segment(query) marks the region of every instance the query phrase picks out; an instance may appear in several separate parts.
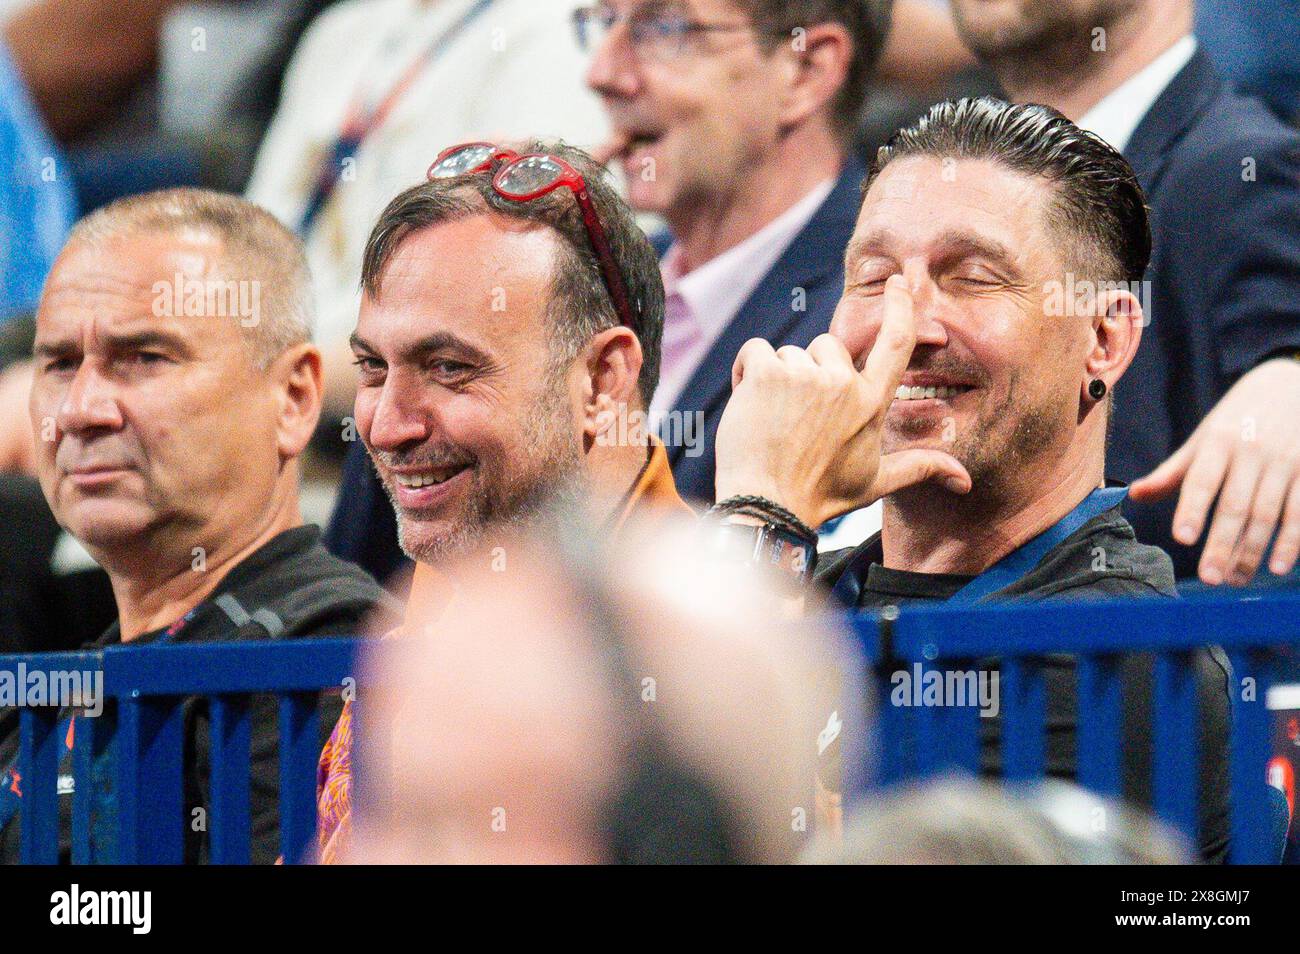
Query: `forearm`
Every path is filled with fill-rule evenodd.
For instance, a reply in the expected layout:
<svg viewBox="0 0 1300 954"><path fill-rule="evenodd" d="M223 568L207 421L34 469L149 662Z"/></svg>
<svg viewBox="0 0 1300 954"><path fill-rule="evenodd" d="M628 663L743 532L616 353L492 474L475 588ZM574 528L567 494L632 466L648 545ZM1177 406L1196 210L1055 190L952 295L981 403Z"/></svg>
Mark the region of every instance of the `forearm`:
<svg viewBox="0 0 1300 954"><path fill-rule="evenodd" d="M152 71L156 63L160 24L175 0L43 0L13 14L4 26L4 38L48 126L59 140L71 140L95 123L117 99Z"/></svg>

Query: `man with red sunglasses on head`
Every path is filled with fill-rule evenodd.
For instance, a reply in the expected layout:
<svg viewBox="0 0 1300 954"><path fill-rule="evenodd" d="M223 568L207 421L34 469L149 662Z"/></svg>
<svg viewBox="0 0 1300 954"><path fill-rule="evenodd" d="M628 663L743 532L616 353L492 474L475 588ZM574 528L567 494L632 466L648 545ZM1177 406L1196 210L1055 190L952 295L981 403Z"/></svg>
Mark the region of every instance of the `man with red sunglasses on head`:
<svg viewBox="0 0 1300 954"><path fill-rule="evenodd" d="M507 570L511 549L523 531L559 501L590 512L593 525L615 534L632 514L689 511L676 493L664 446L643 430L623 426L648 406L657 383L664 294L654 250L590 156L568 146L537 144L519 151L473 142L444 151L430 170L430 180L398 195L382 213L367 242L362 271L362 303L352 345L360 375L355 410L357 429L395 510L402 548L416 563L406 619L437 620L455 585L434 568L456 558ZM319 772L320 860L335 861L350 832L352 722L349 704L322 754Z"/></svg>

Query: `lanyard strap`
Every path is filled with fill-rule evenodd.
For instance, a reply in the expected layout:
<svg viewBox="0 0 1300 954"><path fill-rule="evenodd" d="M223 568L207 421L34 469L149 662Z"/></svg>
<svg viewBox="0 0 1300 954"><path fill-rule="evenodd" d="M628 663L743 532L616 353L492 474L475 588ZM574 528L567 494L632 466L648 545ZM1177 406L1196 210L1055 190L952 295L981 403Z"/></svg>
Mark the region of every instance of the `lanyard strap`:
<svg viewBox="0 0 1300 954"><path fill-rule="evenodd" d="M988 595L1013 585L1034 569L1047 553L1092 519L1120 504L1127 495L1127 487L1110 487L1095 489L1078 505L1055 524L1007 555L968 583L946 602L953 603L973 603ZM832 591L833 598L844 605L856 608L872 553L868 548L864 548L847 562Z"/></svg>
<svg viewBox="0 0 1300 954"><path fill-rule="evenodd" d="M344 163L355 156L365 139L385 122L392 111L409 90L421 73L437 61L468 26L491 6L494 0L478 0L434 40L407 68L380 102L367 112L362 109L360 96L354 98L342 128L336 137L322 165L301 217L298 234L305 237L339 181Z"/></svg>
<svg viewBox="0 0 1300 954"><path fill-rule="evenodd" d="M1075 508L1059 521L1003 558L979 575L950 598L948 603L972 603L987 595L1010 586L1022 579L1054 548L1090 520L1120 504L1127 494L1127 487L1095 489Z"/></svg>

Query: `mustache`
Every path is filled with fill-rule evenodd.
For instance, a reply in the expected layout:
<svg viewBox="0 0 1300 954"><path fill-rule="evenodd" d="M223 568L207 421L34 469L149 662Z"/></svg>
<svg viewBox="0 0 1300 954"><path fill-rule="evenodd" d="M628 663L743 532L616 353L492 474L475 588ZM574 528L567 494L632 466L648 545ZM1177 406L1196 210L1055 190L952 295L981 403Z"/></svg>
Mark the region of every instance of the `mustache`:
<svg viewBox="0 0 1300 954"><path fill-rule="evenodd" d="M467 467L475 463L475 457L450 444L423 445L408 451L370 451L370 456L376 465L386 469L427 467L438 468Z"/></svg>
<svg viewBox="0 0 1300 954"><path fill-rule="evenodd" d="M981 386L987 383L988 377L986 370L969 356L954 353L950 346L941 351L922 351L923 346L917 346L905 371L916 373L927 373L957 380L975 386Z"/></svg>

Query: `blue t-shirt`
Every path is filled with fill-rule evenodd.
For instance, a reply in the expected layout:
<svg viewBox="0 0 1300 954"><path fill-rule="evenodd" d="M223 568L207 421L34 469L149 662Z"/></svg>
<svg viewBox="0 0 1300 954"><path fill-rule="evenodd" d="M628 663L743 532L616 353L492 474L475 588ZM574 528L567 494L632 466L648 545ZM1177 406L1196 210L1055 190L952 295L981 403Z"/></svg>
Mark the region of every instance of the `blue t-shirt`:
<svg viewBox="0 0 1300 954"><path fill-rule="evenodd" d="M45 126L5 45L0 41L0 273L0 321L35 308L45 278L76 217L76 203L67 164Z"/></svg>

